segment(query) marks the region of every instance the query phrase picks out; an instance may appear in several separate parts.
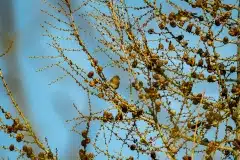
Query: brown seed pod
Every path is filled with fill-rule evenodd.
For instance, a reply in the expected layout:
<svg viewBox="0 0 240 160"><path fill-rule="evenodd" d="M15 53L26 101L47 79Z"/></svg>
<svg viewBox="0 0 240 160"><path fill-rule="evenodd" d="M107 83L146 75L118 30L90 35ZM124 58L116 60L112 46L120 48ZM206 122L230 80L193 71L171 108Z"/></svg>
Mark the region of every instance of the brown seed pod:
<svg viewBox="0 0 240 160"><path fill-rule="evenodd" d="M195 105L199 104L202 98L202 94L200 93L196 95L194 95L192 101L193 99L193 104Z"/></svg>
<svg viewBox="0 0 240 160"><path fill-rule="evenodd" d="M82 136L83 138L87 138L88 131L87 130L83 130L82 132Z"/></svg>
<svg viewBox="0 0 240 160"><path fill-rule="evenodd" d="M103 98L104 96L105 95L101 92L102 93L98 93L98 98Z"/></svg>
<svg viewBox="0 0 240 160"><path fill-rule="evenodd" d="M101 73L103 70L104 69L100 66L99 65L97 69L98 73Z"/></svg>
<svg viewBox="0 0 240 160"><path fill-rule="evenodd" d="M179 26L183 27L186 21L184 20L180 20L179 22Z"/></svg>
<svg viewBox="0 0 240 160"><path fill-rule="evenodd" d="M113 120L113 116L112 113L105 111L104 110L103 117L103 122L107 122Z"/></svg>
<svg viewBox="0 0 240 160"><path fill-rule="evenodd" d="M24 136L22 133L18 133L16 136L16 140L17 142L21 142L23 140Z"/></svg>
<svg viewBox="0 0 240 160"><path fill-rule="evenodd" d="M198 62L198 66L201 67L203 66L203 60L201 58Z"/></svg>
<svg viewBox="0 0 240 160"><path fill-rule="evenodd" d="M176 24L175 20L171 20L173 21L170 21L170 26L174 28L178 25Z"/></svg>
<svg viewBox="0 0 240 160"><path fill-rule="evenodd" d="M137 59L136 61L135 59L132 64L132 67L135 68L137 67L138 63Z"/></svg>
<svg viewBox="0 0 240 160"><path fill-rule="evenodd" d="M88 74L88 78L92 78L94 76L94 72L92 71L91 70Z"/></svg>
<svg viewBox="0 0 240 160"><path fill-rule="evenodd" d="M162 103L159 99L155 101L155 106L161 106Z"/></svg>
<svg viewBox="0 0 240 160"><path fill-rule="evenodd" d="M40 160L42 160L46 157L45 156L44 152L39 152L38 157Z"/></svg>
<svg viewBox="0 0 240 160"><path fill-rule="evenodd" d="M207 77L207 81L210 82L215 82L217 79L218 78L214 75L210 75Z"/></svg>
<svg viewBox="0 0 240 160"><path fill-rule="evenodd" d="M135 150L136 149L136 145L134 144L133 143L130 147L131 150Z"/></svg>
<svg viewBox="0 0 240 160"><path fill-rule="evenodd" d="M223 39L223 43L226 44L229 42L228 36L227 38L226 35Z"/></svg>
<svg viewBox="0 0 240 160"><path fill-rule="evenodd" d="M231 74L232 73L236 71L236 67L235 66L231 66L230 69Z"/></svg>
<svg viewBox="0 0 240 160"><path fill-rule="evenodd" d="M85 147L87 146L85 145L87 145L85 140L82 140L81 143L82 146Z"/></svg>
<svg viewBox="0 0 240 160"><path fill-rule="evenodd" d="M128 112L128 108L127 105L123 104L122 103L121 108L123 113L127 113Z"/></svg>
<svg viewBox="0 0 240 160"><path fill-rule="evenodd" d="M98 65L98 60L97 59L93 59L93 64L94 66Z"/></svg>
<svg viewBox="0 0 240 160"><path fill-rule="evenodd" d="M86 153L83 149L80 149L79 152L79 156L82 160L83 156L84 158Z"/></svg>
<svg viewBox="0 0 240 160"><path fill-rule="evenodd" d="M109 83L112 88L115 89L115 90L119 88L120 82L120 78L117 74L116 76L114 76L110 79Z"/></svg>
<svg viewBox="0 0 240 160"><path fill-rule="evenodd" d="M195 64L195 58L194 57L190 57L192 58L188 59L187 64L191 66L192 68Z"/></svg>
<svg viewBox="0 0 240 160"><path fill-rule="evenodd" d="M23 151L26 152L28 151L28 146L24 145L22 148Z"/></svg>
<svg viewBox="0 0 240 160"><path fill-rule="evenodd" d="M216 26L220 26L221 24L221 23L220 19L215 19L215 24Z"/></svg>
<svg viewBox="0 0 240 160"><path fill-rule="evenodd" d="M143 109L139 109L138 111L137 109L137 117L141 116L143 113Z"/></svg>
<svg viewBox="0 0 240 160"><path fill-rule="evenodd" d="M208 47L209 46L214 46L214 41L212 40L207 40Z"/></svg>
<svg viewBox="0 0 240 160"><path fill-rule="evenodd" d="M199 73L198 77L200 80L204 80L205 78L203 73Z"/></svg>
<svg viewBox="0 0 240 160"><path fill-rule="evenodd" d="M166 25L164 22L160 22L162 23L158 23L160 24L158 25L161 30L165 29Z"/></svg>
<svg viewBox="0 0 240 160"><path fill-rule="evenodd" d="M14 145L12 143L9 147L9 150L12 151L15 149Z"/></svg>
<svg viewBox="0 0 240 160"><path fill-rule="evenodd" d="M169 43L168 50L172 51L176 49L175 48L171 41Z"/></svg>
<svg viewBox="0 0 240 160"><path fill-rule="evenodd" d="M192 160L191 156L187 156L187 155L183 157L182 160Z"/></svg>
<svg viewBox="0 0 240 160"><path fill-rule="evenodd" d="M148 31L149 34L151 34L155 33L154 29L150 28Z"/></svg>
<svg viewBox="0 0 240 160"><path fill-rule="evenodd" d="M8 119L12 118L11 117L11 114L8 112L5 113L5 118Z"/></svg>
<svg viewBox="0 0 240 160"><path fill-rule="evenodd" d="M127 160L134 160L134 157L130 156Z"/></svg>
<svg viewBox="0 0 240 160"><path fill-rule="evenodd" d="M240 31L239 28L235 27L231 27L233 28L230 28L228 34L231 36L236 37L234 36L239 36L240 35Z"/></svg>
<svg viewBox="0 0 240 160"><path fill-rule="evenodd" d="M152 159L156 159L156 154L153 150L150 154Z"/></svg>
<svg viewBox="0 0 240 160"><path fill-rule="evenodd" d="M49 159L53 159L53 154L50 150L47 155L47 156Z"/></svg>
<svg viewBox="0 0 240 160"><path fill-rule="evenodd" d="M186 29L187 32L192 32L193 24L191 23L189 23Z"/></svg>
<svg viewBox="0 0 240 160"><path fill-rule="evenodd" d="M88 144L91 142L90 138L86 138L85 140L87 145Z"/></svg>
<svg viewBox="0 0 240 160"><path fill-rule="evenodd" d="M31 146L29 146L27 150L27 155L29 155L29 157L33 154L33 150Z"/></svg>
<svg viewBox="0 0 240 160"><path fill-rule="evenodd" d="M94 81L93 80L89 82L89 86L91 87L95 87L96 85Z"/></svg>
<svg viewBox="0 0 240 160"><path fill-rule="evenodd" d="M192 72L191 75L192 78L197 78L198 76L199 75L195 72Z"/></svg>
<svg viewBox="0 0 240 160"><path fill-rule="evenodd" d="M195 30L195 34L198 35L200 35L201 31L201 27L197 26Z"/></svg>
<svg viewBox="0 0 240 160"><path fill-rule="evenodd" d="M176 19L176 16L174 12L171 12L168 17L169 20L171 21Z"/></svg>
<svg viewBox="0 0 240 160"><path fill-rule="evenodd" d="M187 53L188 52L184 52L182 59L186 62L188 61L189 57Z"/></svg>

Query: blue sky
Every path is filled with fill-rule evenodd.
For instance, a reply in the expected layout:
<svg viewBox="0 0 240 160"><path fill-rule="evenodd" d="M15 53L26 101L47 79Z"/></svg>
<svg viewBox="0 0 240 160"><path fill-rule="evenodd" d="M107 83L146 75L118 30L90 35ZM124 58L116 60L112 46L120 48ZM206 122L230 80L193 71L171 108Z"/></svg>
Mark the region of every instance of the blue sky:
<svg viewBox="0 0 240 160"><path fill-rule="evenodd" d="M76 103L80 110L86 111L87 103L87 98L85 94L83 94L81 89L75 84L73 80L68 77L55 84L49 86L48 84L57 77L63 75L60 69L53 68L42 72L34 72L38 69L54 62L50 60L40 59L35 60L27 58L30 56L41 55L51 55L54 50L48 47L46 38L41 36L43 32L39 24L45 20L50 18L41 13L39 10L47 7L38 0L25 0L24 3L20 0L15 0L14 3L15 20L16 24L14 33L17 37L16 50L19 60L19 66L21 69L22 76L20 80L22 81L27 99L27 116L30 120L41 138L47 137L50 145L53 149L57 147L62 160L67 158L63 156L77 154L77 150L80 145L80 138L74 133L69 132L71 125L66 124L64 120L73 118L77 115L71 103ZM78 55L68 55L77 61L88 70L90 66L87 62L86 57L78 57ZM6 106L10 106L10 103L6 96L2 87L0 87L0 94L5 95L0 97L1 103L0 105ZM7 139L5 135L0 131L0 138L2 143L7 145L15 142ZM1 150L0 151L0 156L5 157L9 156L11 160L14 159L15 154L10 154ZM213 96L217 95L212 88L204 85L205 89ZM235 52L234 47L229 48L224 48L221 52L230 51ZM126 0L133 5L139 5L138 1ZM104 105L104 103L99 101L92 102L97 106L100 105ZM0 60L0 67L4 70L4 65L3 60ZM108 72L106 76L113 76L114 72ZM171 8L164 8L170 12L174 9ZM201 90L204 86L199 86L196 90ZM63 44L70 47L75 45L69 44ZM90 40L89 38L88 45L91 45ZM113 147L118 144L113 144ZM143 159L147 159L145 156Z"/></svg>

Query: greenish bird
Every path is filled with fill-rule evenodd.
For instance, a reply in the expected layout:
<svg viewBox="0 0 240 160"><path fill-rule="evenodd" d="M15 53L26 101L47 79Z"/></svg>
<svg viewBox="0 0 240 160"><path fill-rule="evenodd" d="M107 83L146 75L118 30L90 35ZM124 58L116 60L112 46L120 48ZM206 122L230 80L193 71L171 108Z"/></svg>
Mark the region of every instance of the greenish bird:
<svg viewBox="0 0 240 160"><path fill-rule="evenodd" d="M116 76L114 76L110 79L109 83L112 88L115 89L115 90L119 88L120 82L120 78L117 74Z"/></svg>

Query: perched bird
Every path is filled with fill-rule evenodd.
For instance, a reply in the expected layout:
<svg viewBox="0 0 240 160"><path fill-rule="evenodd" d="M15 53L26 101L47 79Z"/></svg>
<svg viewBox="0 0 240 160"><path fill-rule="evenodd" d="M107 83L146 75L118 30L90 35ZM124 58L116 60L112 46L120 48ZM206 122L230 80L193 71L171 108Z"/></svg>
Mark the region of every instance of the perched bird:
<svg viewBox="0 0 240 160"><path fill-rule="evenodd" d="M110 79L109 83L112 88L115 89L115 90L119 88L120 82L120 78L117 74L116 76L114 76Z"/></svg>

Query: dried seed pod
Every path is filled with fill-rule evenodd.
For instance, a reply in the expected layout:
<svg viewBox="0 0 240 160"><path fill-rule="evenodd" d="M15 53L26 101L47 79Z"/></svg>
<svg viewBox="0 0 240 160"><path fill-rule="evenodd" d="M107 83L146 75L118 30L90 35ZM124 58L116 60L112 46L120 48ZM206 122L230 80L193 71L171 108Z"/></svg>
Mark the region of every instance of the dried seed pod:
<svg viewBox="0 0 240 160"><path fill-rule="evenodd" d="M215 19L215 24L216 26L220 26L221 24L221 23L220 19Z"/></svg>
<svg viewBox="0 0 240 160"><path fill-rule="evenodd" d="M197 78L198 76L196 72L192 72L191 75L192 78Z"/></svg>
<svg viewBox="0 0 240 160"><path fill-rule="evenodd" d="M164 29L165 29L166 25L164 22L162 22L158 25L161 30Z"/></svg>
<svg viewBox="0 0 240 160"><path fill-rule="evenodd" d="M23 144L22 150L25 152L29 151L28 150L28 146L24 145Z"/></svg>
<svg viewBox="0 0 240 160"><path fill-rule="evenodd" d="M119 88L120 82L120 78L117 74L116 76L114 76L110 79L109 83L112 88L115 89L115 90Z"/></svg>
<svg viewBox="0 0 240 160"><path fill-rule="evenodd" d="M226 35L223 39L223 43L226 44L229 42L228 36L227 38Z"/></svg>
<svg viewBox="0 0 240 160"><path fill-rule="evenodd" d="M201 31L201 27L197 26L195 30L195 34L198 35L200 35Z"/></svg>
<svg viewBox="0 0 240 160"><path fill-rule="evenodd" d="M155 32L154 29L153 30L152 28L148 30L149 35L150 34L153 34Z"/></svg>
<svg viewBox="0 0 240 160"><path fill-rule="evenodd" d="M45 156L44 152L39 152L38 157L40 160L42 160L46 157Z"/></svg>
<svg viewBox="0 0 240 160"><path fill-rule="evenodd" d="M191 66L192 68L195 64L195 59L196 58L192 57L188 59L187 64Z"/></svg>
<svg viewBox="0 0 240 160"><path fill-rule="evenodd" d="M196 95L194 95L192 101L193 99L193 104L195 105L199 104L202 98L202 94L200 93Z"/></svg>
<svg viewBox="0 0 240 160"><path fill-rule="evenodd" d="M205 138L201 141L204 143L209 143L209 140L206 138Z"/></svg>
<svg viewBox="0 0 240 160"><path fill-rule="evenodd" d="M24 136L22 133L18 133L16 136L16 140L17 142L21 142L23 140Z"/></svg>
<svg viewBox="0 0 240 160"><path fill-rule="evenodd" d="M235 66L231 66L230 69L231 74L232 73L236 71L236 67Z"/></svg>
<svg viewBox="0 0 240 160"><path fill-rule="evenodd" d="M170 26L174 28L178 25L176 24L175 20L171 20L173 21L170 21Z"/></svg>
<svg viewBox="0 0 240 160"><path fill-rule="evenodd" d="M138 63L137 59L136 61L135 59L132 64L132 67L135 68L137 67Z"/></svg>
<svg viewBox="0 0 240 160"><path fill-rule="evenodd" d="M182 59L186 62L188 61L189 57L187 52L184 52Z"/></svg>
<svg viewBox="0 0 240 160"><path fill-rule="evenodd" d="M103 117L103 122L107 122L113 120L113 116L112 113L105 111L104 110Z"/></svg>
<svg viewBox="0 0 240 160"><path fill-rule="evenodd" d="M180 41L184 39L184 35L180 35L175 38L179 41Z"/></svg>
<svg viewBox="0 0 240 160"><path fill-rule="evenodd" d="M163 50L164 49L164 45L161 43L159 43L158 48L159 50Z"/></svg>
<svg viewBox="0 0 240 160"><path fill-rule="evenodd" d="M152 150L151 154L150 154L152 159L156 159L156 153L153 151Z"/></svg>
<svg viewBox="0 0 240 160"><path fill-rule="evenodd" d="M207 40L208 47L209 46L214 46L214 41L209 39L210 40Z"/></svg>
<svg viewBox="0 0 240 160"><path fill-rule="evenodd" d="M8 112L5 113L5 118L8 119L12 118L11 117L11 114Z"/></svg>
<svg viewBox="0 0 240 160"><path fill-rule="evenodd" d="M198 77L200 80L204 80L205 78L203 73L199 73Z"/></svg>
<svg viewBox="0 0 240 160"><path fill-rule="evenodd" d="M12 133L13 132L13 128L14 127L10 126L5 127L7 128L7 133Z"/></svg>
<svg viewBox="0 0 240 160"><path fill-rule="evenodd" d="M175 48L171 41L169 43L168 50L172 51L176 49Z"/></svg>
<svg viewBox="0 0 240 160"><path fill-rule="evenodd" d="M94 74L93 70L92 72L91 70L88 74L88 78L92 78Z"/></svg>
<svg viewBox="0 0 240 160"><path fill-rule="evenodd" d="M28 146L27 153L28 157L29 157L33 154L33 150L31 146Z"/></svg>
<svg viewBox="0 0 240 160"><path fill-rule="evenodd" d="M159 99L155 101L155 106L161 106L162 103Z"/></svg>
<svg viewBox="0 0 240 160"><path fill-rule="evenodd" d="M240 31L239 28L235 27L231 27L233 28L230 28L228 34L231 36L236 37L234 36L239 36L240 35Z"/></svg>
<svg viewBox="0 0 240 160"><path fill-rule="evenodd" d="M197 55L198 53L201 57L204 52L202 48L199 48L197 51Z"/></svg>
<svg viewBox="0 0 240 160"><path fill-rule="evenodd" d="M122 104L121 107L123 113L127 113L128 111L128 106L124 104Z"/></svg>
<svg viewBox="0 0 240 160"><path fill-rule="evenodd" d="M184 156L182 160L192 160L191 156L186 156L188 155Z"/></svg>
<svg viewBox="0 0 240 160"><path fill-rule="evenodd" d="M198 62L198 66L201 67L203 66L203 60L201 58Z"/></svg>
<svg viewBox="0 0 240 160"><path fill-rule="evenodd" d="M136 149L136 145L134 144L133 143L130 147L131 150L135 150Z"/></svg>
<svg viewBox="0 0 240 160"><path fill-rule="evenodd" d="M180 20L179 22L179 26L183 27L186 21L184 20Z"/></svg>
<svg viewBox="0 0 240 160"><path fill-rule="evenodd" d="M82 133L82 137L85 138L87 137L88 131L87 130L83 130Z"/></svg>
<svg viewBox="0 0 240 160"><path fill-rule="evenodd" d="M9 150L12 151L15 149L14 145L12 143L9 147Z"/></svg>
<svg viewBox="0 0 240 160"><path fill-rule="evenodd" d="M210 75L207 77L207 81L210 82L215 82L217 79L218 78L214 75Z"/></svg>
<svg viewBox="0 0 240 160"><path fill-rule="evenodd" d="M200 21L204 21L204 17L202 15L198 17L199 22Z"/></svg>
<svg viewBox="0 0 240 160"><path fill-rule="evenodd" d="M193 83L191 82L186 82L184 80L180 88L180 90L184 93L182 94L189 95L190 94L193 86Z"/></svg>
<svg viewBox="0 0 240 160"><path fill-rule="evenodd" d="M95 87L96 85L94 81L93 80L89 82L89 86L91 87Z"/></svg>
<svg viewBox="0 0 240 160"><path fill-rule="evenodd" d="M176 16L174 12L171 12L168 17L169 20L171 21L176 19Z"/></svg>
<svg viewBox="0 0 240 160"><path fill-rule="evenodd" d="M97 59L93 59L93 62L94 66L98 65L98 60Z"/></svg>
<svg viewBox="0 0 240 160"><path fill-rule="evenodd" d="M191 23L189 23L186 29L187 32L191 32L193 27L193 24Z"/></svg>

